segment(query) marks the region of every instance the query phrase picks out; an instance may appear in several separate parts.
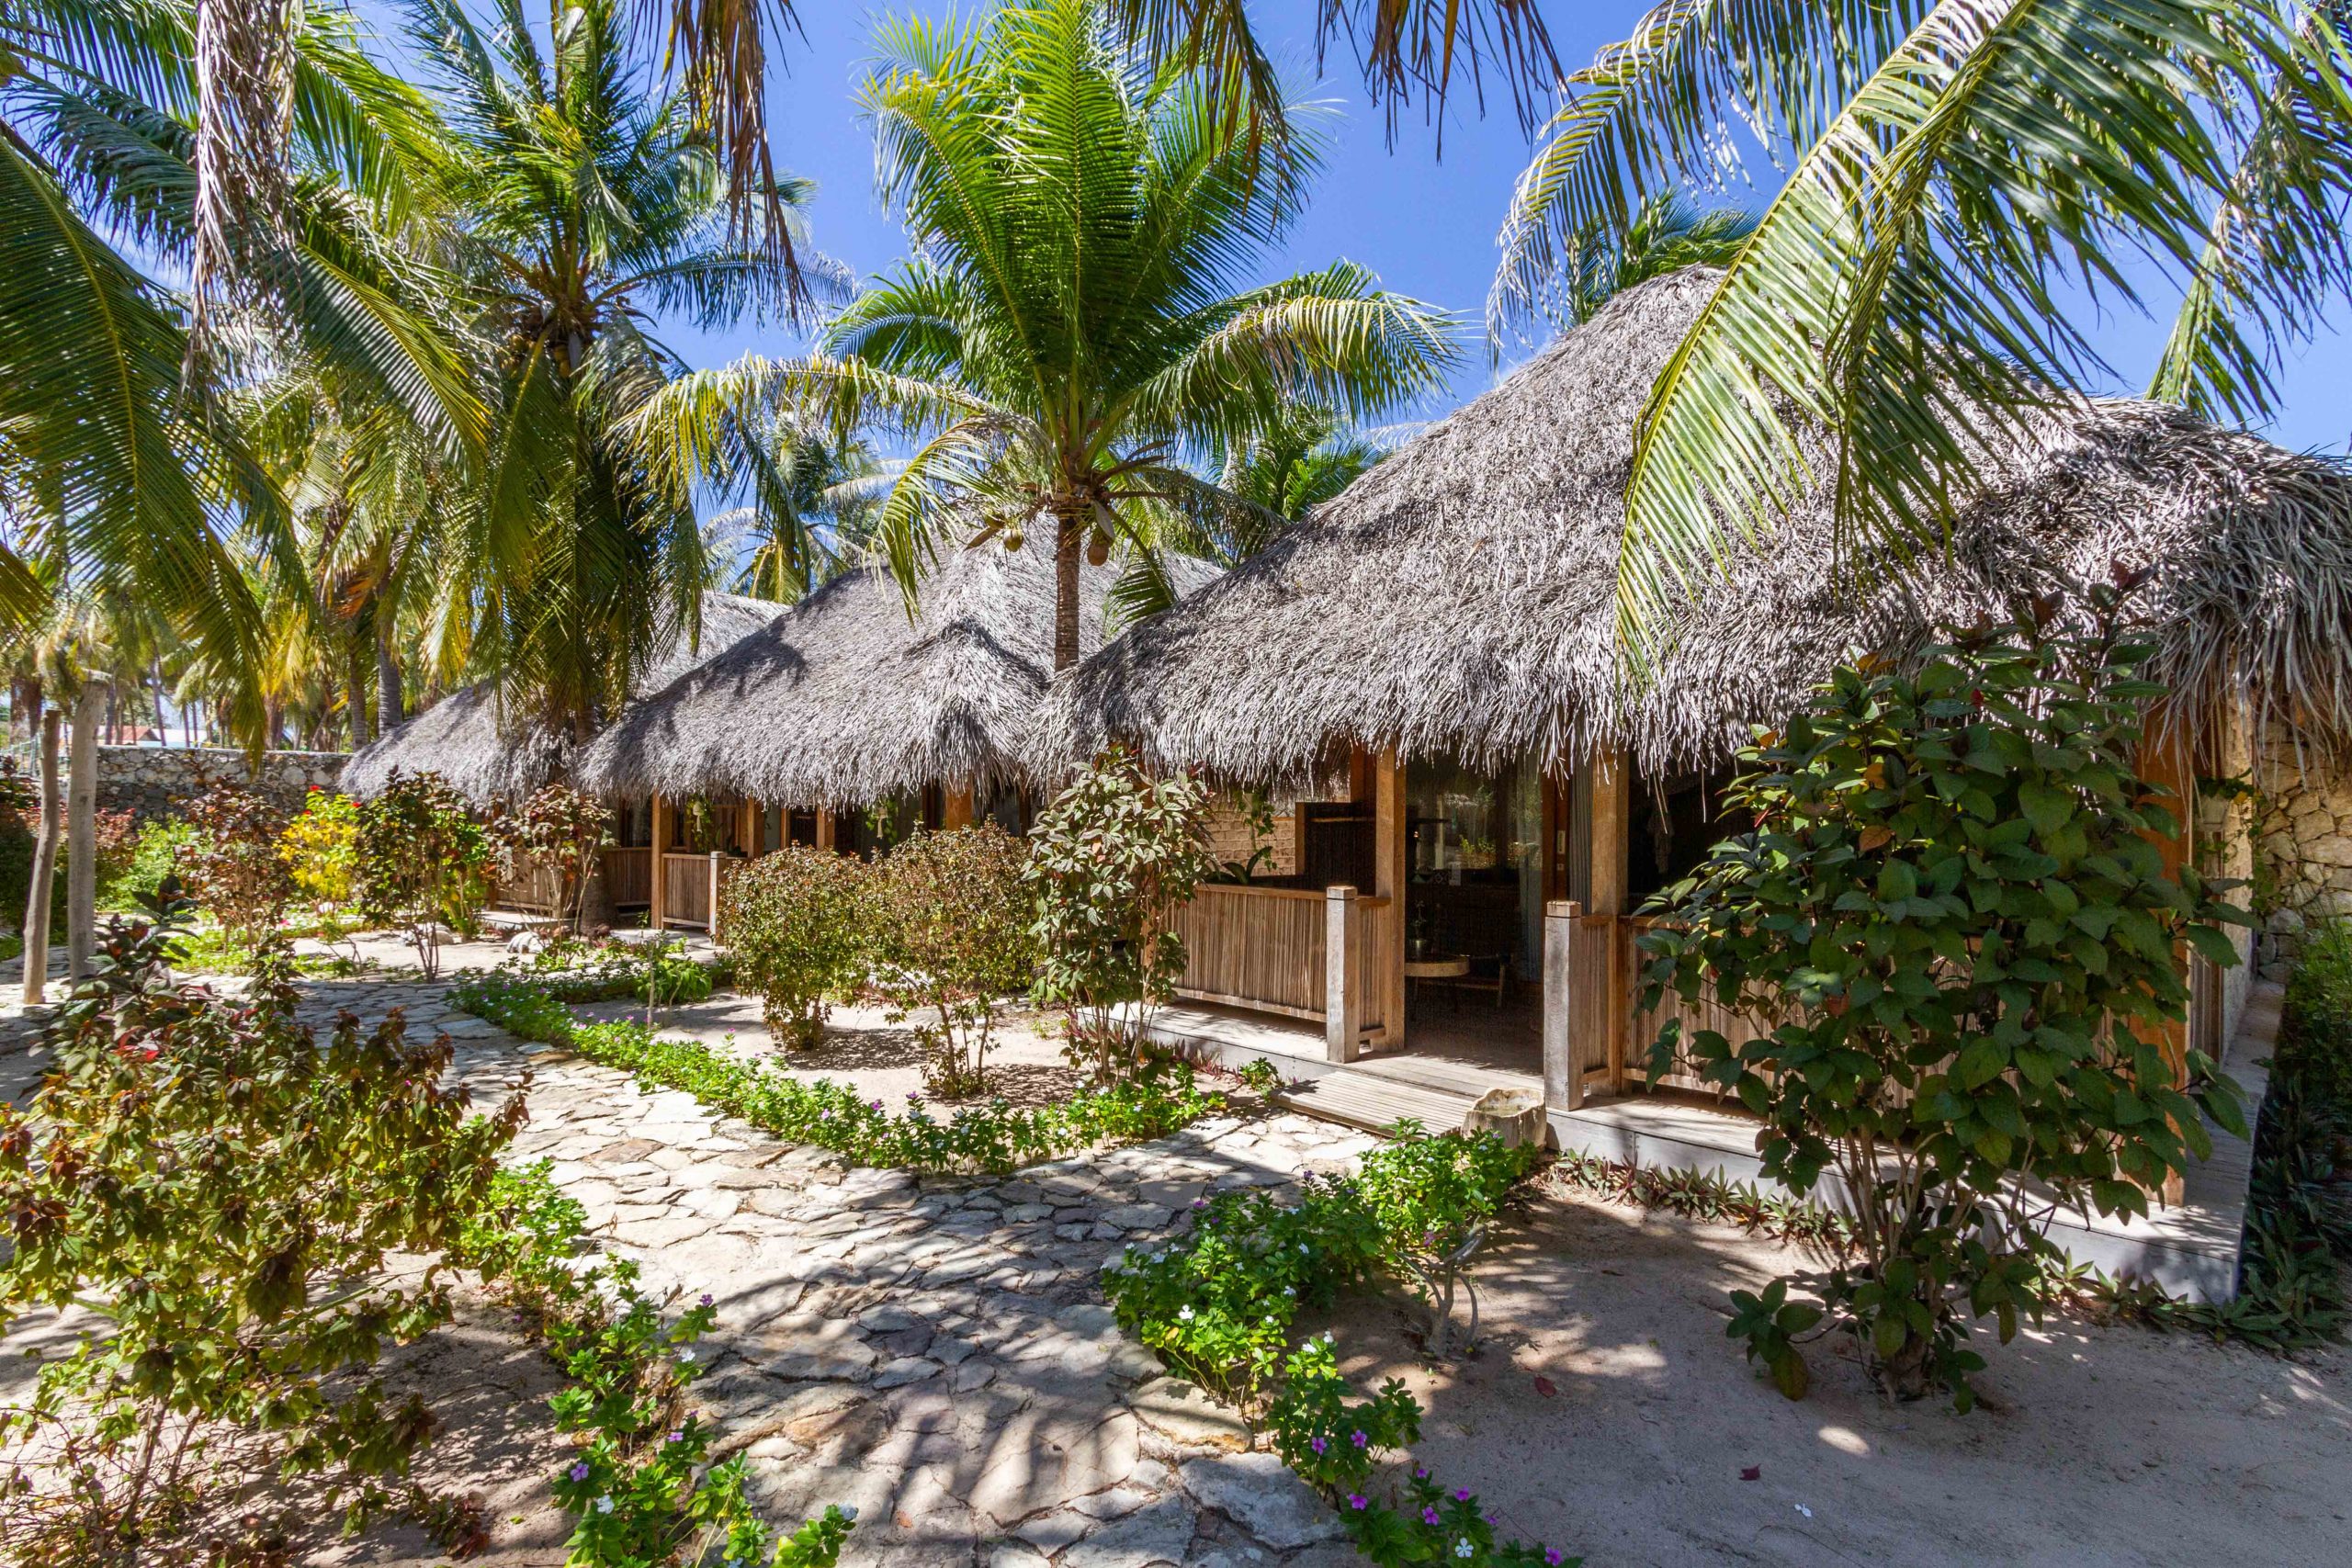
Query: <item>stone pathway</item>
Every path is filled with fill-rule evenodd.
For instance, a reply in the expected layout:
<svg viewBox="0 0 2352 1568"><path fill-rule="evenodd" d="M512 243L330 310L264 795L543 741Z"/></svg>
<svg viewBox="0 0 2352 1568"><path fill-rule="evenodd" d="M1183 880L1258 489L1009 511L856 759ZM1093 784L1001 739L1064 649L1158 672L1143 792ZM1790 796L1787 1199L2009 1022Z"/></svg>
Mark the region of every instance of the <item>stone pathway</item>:
<svg viewBox="0 0 2352 1568"><path fill-rule="evenodd" d="M701 1401L752 1464L755 1496L775 1518L793 1520L837 1502L859 1510L844 1562L1022 1568L1240 1568L1243 1564L1332 1566L1357 1561L1324 1505L1270 1454L1248 1451L1246 1428L1120 1333L1096 1283L1103 1262L1129 1241L1154 1242L1183 1228L1193 1198L1231 1186L1287 1187L1301 1168L1340 1169L1371 1140L1297 1115L1208 1121L1151 1145L1102 1150L994 1179L939 1178L853 1167L827 1151L785 1145L675 1092L643 1092L624 1074L526 1043L449 1008L439 986L327 982L309 988L319 1021L347 1006L368 1019L401 1004L415 1025L446 1028L459 1043L458 1070L488 1100L529 1059L537 1076L518 1156L547 1159L608 1247L641 1259L649 1284L713 1293L720 1308Z"/></svg>

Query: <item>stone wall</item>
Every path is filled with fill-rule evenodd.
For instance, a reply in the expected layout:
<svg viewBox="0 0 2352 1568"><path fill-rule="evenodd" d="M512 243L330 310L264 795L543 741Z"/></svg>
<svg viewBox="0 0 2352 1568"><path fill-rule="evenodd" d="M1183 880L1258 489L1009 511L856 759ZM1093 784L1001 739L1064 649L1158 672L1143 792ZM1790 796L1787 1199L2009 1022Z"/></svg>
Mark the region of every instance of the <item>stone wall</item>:
<svg viewBox="0 0 2352 1568"><path fill-rule="evenodd" d="M263 753L257 769L249 767L245 752L232 749L153 747L99 747L97 807L106 812L130 810L140 822L177 814L184 800L199 794L212 783L226 781L247 784L289 813L300 809L311 787L334 790L348 753L318 751L271 751Z"/></svg>
<svg viewBox="0 0 2352 1568"><path fill-rule="evenodd" d="M2258 962L2264 978L2284 979L2301 953L2305 932L2318 921L2352 916L2352 774L2324 767L2314 756L2299 756L2290 740L2274 735L2266 750L2259 784L2261 874L2256 880L2256 895L2267 914L2260 938Z"/></svg>

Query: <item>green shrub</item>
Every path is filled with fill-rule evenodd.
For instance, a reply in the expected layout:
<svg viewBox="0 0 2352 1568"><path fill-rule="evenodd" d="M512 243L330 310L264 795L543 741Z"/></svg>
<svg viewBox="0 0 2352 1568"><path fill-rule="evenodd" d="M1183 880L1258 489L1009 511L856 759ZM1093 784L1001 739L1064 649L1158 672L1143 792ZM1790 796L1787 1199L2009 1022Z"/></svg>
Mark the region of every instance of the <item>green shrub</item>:
<svg viewBox="0 0 2352 1568"><path fill-rule="evenodd" d="M198 835L194 826L179 818L153 818L136 831L120 870L99 889L100 908L127 914L139 908L141 899L157 897L166 878L183 874L182 861L195 852Z"/></svg>
<svg viewBox="0 0 2352 1568"><path fill-rule="evenodd" d="M1946 1388L1967 1408L1969 1373L1984 1363L1963 1345L1971 1319L1992 1315L2003 1342L2050 1303L2049 1198L2103 1213L2145 1214L2148 1192L2209 1149L2202 1115L2239 1127L2234 1087L2195 1055L2181 1090L2164 1052L2165 1030L2185 1017L2188 991L2175 953L2184 942L2222 965L2236 959L2217 922L2238 918L2188 868L2169 878L2157 841L2182 830L2156 788L2135 774L2143 705L2163 692L2135 675L2152 649L2120 633L2120 593L2094 588L2078 628L2025 624L1928 650L1917 672L1842 668L1781 736L1759 736L1723 803L1756 828L1724 844L1662 904L1669 921L1646 935L1643 1008L1674 994L1766 1020L1770 1031L1737 1047L1714 1030L1683 1042L1669 1021L1649 1056L1653 1074L1682 1058L1762 1118L1763 1174L1804 1195L1834 1172L1855 1215L1857 1255L1827 1271L1811 1302L1736 1292L1732 1329L1791 1398L1809 1381L1800 1341L1820 1325L1849 1334L1888 1398Z"/></svg>
<svg viewBox="0 0 2352 1568"><path fill-rule="evenodd" d="M1035 965L1023 878L1024 851L1022 842L991 824L943 832L918 832L889 852L871 872L872 928L881 959L873 978L889 1003L892 1021L915 1018L917 1036L933 1058L925 1072L926 1086L944 1098L966 1098L985 1089L985 1058L1000 998L1027 987Z"/></svg>
<svg viewBox="0 0 2352 1568"><path fill-rule="evenodd" d="M1187 962L1182 942L1168 925L1169 913L1219 871L1204 836L1208 795L1204 785L1184 775L1155 782L1122 748L1111 747L1037 818L1025 875L1034 899L1038 965L1036 1000L1068 1014L1069 1051L1092 1066L1099 1079L1109 1079L1142 1056L1152 1010L1170 1002Z"/></svg>
<svg viewBox="0 0 2352 1568"><path fill-rule="evenodd" d="M324 1475L358 1487L401 1472L431 1427L421 1399L393 1406L370 1371L383 1343L412 1340L451 1316L444 1271L387 1274L390 1254L435 1258L490 1189L497 1157L524 1116L520 1092L494 1117L469 1114L464 1090L442 1087L452 1055L449 1041L411 1042L397 1012L371 1030L346 1014L324 1043L293 1020L294 991L270 965L237 1002L156 979L186 903L170 900L154 921L109 922L96 977L78 987L49 1036L56 1062L23 1111L0 1106L0 1210L10 1216L12 1250L0 1269L0 1316L35 1306L79 1306L105 1325L42 1370L34 1398L9 1419L9 1438L61 1434L78 1480L51 1522L74 1542L61 1559L96 1564L151 1561L157 1542L245 1475Z"/></svg>
<svg viewBox="0 0 2352 1568"><path fill-rule="evenodd" d="M218 782L189 802L185 815L193 838L180 857L180 872L195 901L233 942L250 950L277 929L294 895L294 885L277 851L285 816L266 798L240 785Z"/></svg>
<svg viewBox="0 0 2352 1568"><path fill-rule="evenodd" d="M303 809L286 824L277 849L299 893L316 906L340 908L353 902L357 891L357 849L360 805L346 795L312 788L307 795Z"/></svg>
<svg viewBox="0 0 2352 1568"><path fill-rule="evenodd" d="M435 773L409 774L395 769L381 792L361 807L355 845L362 911L403 925L427 979L437 976L441 924L466 934L476 929L479 913L488 896L491 851L484 829L469 805Z"/></svg>
<svg viewBox="0 0 2352 1568"><path fill-rule="evenodd" d="M871 928L867 896L871 874L865 861L805 846L789 844L739 869L723 888L721 922L741 987L762 998L763 1020L773 1038L791 1049L814 1049L820 1042L832 999L853 993L870 964Z"/></svg>
<svg viewBox="0 0 2352 1568"><path fill-rule="evenodd" d="M2297 1076L2310 1090L2331 1100L2352 1104L2352 922L2331 920L2313 927L2308 934L2297 967L2288 982L2278 1039L2278 1066Z"/></svg>
<svg viewBox="0 0 2352 1568"><path fill-rule="evenodd" d="M1456 1287L1470 1290L1471 1320L1462 1343L1465 1348L1475 1344L1478 1319L1475 1287L1469 1287L1464 1269L1484 1241L1489 1225L1512 1189L1533 1169L1539 1153L1532 1145L1508 1146L1493 1135L1430 1134L1410 1119L1396 1122L1388 1140L1364 1154L1357 1184L1378 1236L1382 1259L1411 1281L1429 1315L1423 1346L1432 1357L1448 1354Z"/></svg>

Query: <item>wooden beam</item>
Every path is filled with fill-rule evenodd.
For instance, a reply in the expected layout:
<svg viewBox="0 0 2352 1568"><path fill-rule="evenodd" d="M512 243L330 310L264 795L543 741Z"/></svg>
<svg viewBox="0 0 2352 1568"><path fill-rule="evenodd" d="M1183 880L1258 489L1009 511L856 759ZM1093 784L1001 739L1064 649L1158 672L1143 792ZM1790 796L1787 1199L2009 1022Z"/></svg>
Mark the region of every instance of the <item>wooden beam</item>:
<svg viewBox="0 0 2352 1568"><path fill-rule="evenodd" d="M650 885L648 923L650 930L662 930L665 915L665 873L664 859L671 835L671 806L664 796L657 794L652 798L650 811Z"/></svg>
<svg viewBox="0 0 2352 1568"><path fill-rule="evenodd" d="M815 848L831 852L836 847L836 833L835 814L831 807L821 807L817 812Z"/></svg>
<svg viewBox="0 0 2352 1568"><path fill-rule="evenodd" d="M1553 900L1544 905L1543 952L1542 1072L1546 1110L1577 1110L1582 1105L1584 1075L1576 1070L1572 1026L1575 1001L1572 989L1574 931L1580 907L1573 901Z"/></svg>
<svg viewBox="0 0 2352 1568"><path fill-rule="evenodd" d="M2165 793L2164 804L2177 818L2178 832L2171 837L2152 833L2144 835L2158 851L2164 876L2177 882L2188 863L2195 821L2196 783L2191 739L2185 717L2166 704L2151 712L2137 761L2142 777ZM2186 1086L2189 1025L2186 1017L2164 1021L2157 1043L2177 1088ZM2174 962L2177 972L2191 984L2192 999L2196 993L2193 970L2197 961L2184 941L2174 944ZM2165 1205L2178 1205L2185 1198L2185 1180L2177 1173L2167 1178L2158 1196Z"/></svg>
<svg viewBox="0 0 2352 1568"><path fill-rule="evenodd" d="M1626 1090L1626 1037L1631 1027L1629 985L1624 956L1630 946L1626 926L1632 778L1631 759L1623 750L1598 752L1587 764L1592 769L1589 887L1592 913L1611 917L1608 1077L1612 1094Z"/></svg>
<svg viewBox="0 0 2352 1568"><path fill-rule="evenodd" d="M1327 1060L1343 1065L1357 1055L1360 1024L1356 1008L1356 987L1349 965L1354 947L1353 928L1363 913L1358 908L1358 890L1344 884L1327 888L1325 919L1325 1016Z"/></svg>
<svg viewBox="0 0 2352 1568"><path fill-rule="evenodd" d="M943 830L952 830L972 827L974 819L974 791L968 783L944 786L944 792L942 818Z"/></svg>
<svg viewBox="0 0 2352 1568"><path fill-rule="evenodd" d="M1407 803L1404 797L1402 770L1394 749L1383 750L1374 761L1373 801L1374 807L1374 893L1389 902L1376 934L1377 985L1373 994L1379 996L1382 1025L1378 1043L1392 1049L1403 1047L1407 1036L1404 962L1407 886Z"/></svg>

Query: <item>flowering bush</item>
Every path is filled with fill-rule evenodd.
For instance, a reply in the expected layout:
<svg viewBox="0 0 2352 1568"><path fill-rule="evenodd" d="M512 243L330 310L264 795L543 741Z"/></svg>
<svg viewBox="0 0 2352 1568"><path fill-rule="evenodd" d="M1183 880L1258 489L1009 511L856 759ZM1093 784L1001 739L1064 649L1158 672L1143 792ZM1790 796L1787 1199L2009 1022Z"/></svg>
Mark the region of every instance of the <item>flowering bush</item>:
<svg viewBox="0 0 2352 1568"><path fill-rule="evenodd" d="M1477 1322L1476 1295L1462 1271L1484 1241L1488 1224L1510 1191L1533 1169L1538 1151L1532 1145L1507 1145L1490 1134L1470 1138L1454 1132L1431 1137L1419 1122L1407 1119L1392 1127L1390 1140L1369 1150L1361 1160L1360 1190L1374 1219L1383 1260L1409 1280L1430 1314L1423 1347L1434 1357L1447 1354L1456 1288L1470 1289L1471 1320L1463 1345L1475 1343Z"/></svg>
<svg viewBox="0 0 2352 1568"><path fill-rule="evenodd" d="M1035 999L1068 1014L1069 1051L1106 1081L1141 1059L1151 1011L1170 1001L1187 962L1182 942L1168 926L1169 911L1219 869L1204 837L1208 791L1189 776L1155 781L1123 749L1114 746L1039 816L1030 833L1031 853L1023 874L1035 904L1034 932L1039 952Z"/></svg>
<svg viewBox="0 0 2352 1568"><path fill-rule="evenodd" d="M762 997L763 1019L774 1039L791 1049L814 1049L820 1042L832 998L853 993L870 964L871 934L867 896L871 874L863 859L796 844L769 853L737 870L722 888L721 921L741 987Z"/></svg>
<svg viewBox="0 0 2352 1568"><path fill-rule="evenodd" d="M925 1070L926 1087L944 1098L965 1098L985 1089L985 1057L1000 998L1028 987L1035 957L1023 881L1024 853L1021 841L990 824L944 832L919 832L891 851L871 872L873 927L882 959L874 978L888 1002L891 1022L916 1018L916 1036L933 1059Z"/></svg>
<svg viewBox="0 0 2352 1568"><path fill-rule="evenodd" d="M277 850L297 890L319 906L339 908L352 902L356 887L359 806L346 795L314 788L308 792L303 808L285 825Z"/></svg>
<svg viewBox="0 0 2352 1568"><path fill-rule="evenodd" d="M185 817L194 833L193 841L180 857L180 872L198 905L235 942L249 949L276 930L294 895L294 884L277 852L284 816L264 797L239 785L220 782L189 802Z"/></svg>
<svg viewBox="0 0 2352 1568"><path fill-rule="evenodd" d="M1352 1181L1307 1175L1300 1205L1286 1208L1261 1191L1225 1192L1200 1203L1193 1231L1183 1238L1152 1249L1130 1245L1104 1273L1103 1287L1123 1327L1193 1379L1252 1403L1277 1367L1299 1308L1329 1304L1340 1288L1361 1279L1374 1258L1373 1220Z"/></svg>
<svg viewBox="0 0 2352 1568"><path fill-rule="evenodd" d="M1302 1345L1283 1364L1283 1387L1271 1412L1276 1449L1292 1470L1329 1498L1361 1554L1378 1565L1459 1562L1478 1568L1572 1568L1583 1560L1515 1541L1498 1544L1474 1493L1463 1488L1448 1493L1426 1468L1416 1465L1402 1488L1380 1486L1374 1478L1382 1456L1419 1440L1421 1410L1398 1380L1391 1380L1373 1400L1351 1404L1351 1388L1338 1368L1329 1335Z"/></svg>
<svg viewBox="0 0 2352 1568"><path fill-rule="evenodd" d="M903 1115L829 1079L808 1083L694 1042L661 1040L637 1021L582 1024L546 988L521 975L502 971L461 977L451 992L457 1006L526 1038L565 1046L590 1059L634 1072L644 1083L690 1092L706 1104L791 1141L828 1147L866 1165L928 1170L986 1170L1001 1173L1106 1139L1156 1138L1224 1108L1222 1096L1199 1089L1190 1068L1180 1063L1155 1063L1133 1081L1037 1108L1017 1108L999 1100L939 1119L918 1096L910 1096Z"/></svg>

